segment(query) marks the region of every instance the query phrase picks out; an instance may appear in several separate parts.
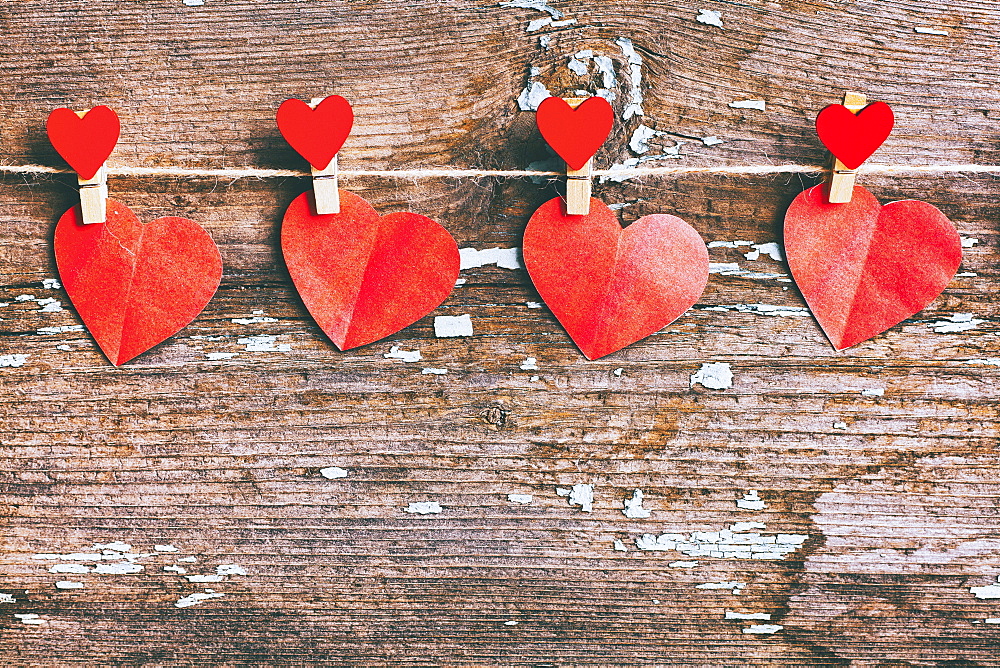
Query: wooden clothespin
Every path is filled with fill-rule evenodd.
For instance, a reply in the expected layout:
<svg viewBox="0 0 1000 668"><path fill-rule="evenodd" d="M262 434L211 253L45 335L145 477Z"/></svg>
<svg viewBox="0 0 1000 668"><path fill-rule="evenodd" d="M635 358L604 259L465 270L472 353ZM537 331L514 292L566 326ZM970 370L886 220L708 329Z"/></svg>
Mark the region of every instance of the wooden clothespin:
<svg viewBox="0 0 1000 668"><path fill-rule="evenodd" d="M590 201L592 194L592 176L593 158L592 156L580 170L574 170L567 168L566 197L566 214L571 215L588 215L590 210ZM588 98L563 98L574 110Z"/></svg>
<svg viewBox="0 0 1000 668"><path fill-rule="evenodd" d="M335 214L340 213L340 205L338 175L338 159L336 153L324 169L319 169L310 165L313 182L314 200L317 214ZM312 98L309 105L314 110L325 98Z"/></svg>
<svg viewBox="0 0 1000 668"><path fill-rule="evenodd" d="M106 222L106 202L108 197L107 174L106 162L99 169L93 178L83 179L78 176L78 183L80 190L80 201L82 224L96 224ZM88 113L85 111L75 111L76 115L82 119Z"/></svg>
<svg viewBox="0 0 1000 668"><path fill-rule="evenodd" d="M52 145L78 175L78 183L80 187L81 217L83 224L97 224L106 222L106 203L108 195L106 162L118 141L120 133L120 122L116 113L109 107L101 105L86 111L74 111L68 108L58 108L51 112L46 124L47 133Z"/></svg>
<svg viewBox="0 0 1000 668"><path fill-rule="evenodd" d="M851 203L857 173L857 169L850 169L834 156L828 190L829 194L828 199L830 203ZM865 94L853 92L846 92L844 98L843 106L855 114L864 109L867 103L867 98Z"/></svg>

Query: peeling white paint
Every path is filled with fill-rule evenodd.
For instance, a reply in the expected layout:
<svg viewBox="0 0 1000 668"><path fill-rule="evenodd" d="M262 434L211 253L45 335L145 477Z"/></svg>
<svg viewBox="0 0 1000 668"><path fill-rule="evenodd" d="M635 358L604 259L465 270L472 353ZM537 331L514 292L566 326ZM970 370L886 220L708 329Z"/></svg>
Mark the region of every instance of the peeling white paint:
<svg viewBox="0 0 1000 668"><path fill-rule="evenodd" d="M519 368L526 371L534 371L538 370L537 361L536 357L527 357L524 361Z"/></svg>
<svg viewBox="0 0 1000 668"><path fill-rule="evenodd" d="M438 514L444 511L438 502L411 502L404 511L408 513L425 515L430 514Z"/></svg>
<svg viewBox="0 0 1000 668"><path fill-rule="evenodd" d="M623 514L630 519L642 519L649 518L651 514L651 510L642 507L644 498L641 490L637 488L634 491L632 497L625 500L624 505Z"/></svg>
<svg viewBox="0 0 1000 668"><path fill-rule="evenodd" d="M762 111L766 111L766 101L762 100L743 100L739 101L736 101L729 103L729 107L739 109L753 109Z"/></svg>
<svg viewBox="0 0 1000 668"><path fill-rule="evenodd" d="M773 634L785 628L781 625L771 624L763 624L761 625L753 625L742 630L743 634Z"/></svg>
<svg viewBox="0 0 1000 668"><path fill-rule="evenodd" d="M984 623L989 624L1000 624L1000 618L988 618L984 620Z"/></svg>
<svg viewBox="0 0 1000 668"><path fill-rule="evenodd" d="M93 571L98 574L110 574L114 575L123 574L132 574L140 572L145 568L141 565L130 562L122 562L111 564L97 564Z"/></svg>
<svg viewBox="0 0 1000 668"><path fill-rule="evenodd" d="M320 470L320 474L327 479L333 479L346 478L348 475L348 471L342 468L334 466L327 467Z"/></svg>
<svg viewBox="0 0 1000 668"><path fill-rule="evenodd" d="M712 135L701 138L702 143L706 146L715 146L726 142L723 140L716 136Z"/></svg>
<svg viewBox="0 0 1000 668"><path fill-rule="evenodd" d="M47 623L47 620L40 618L39 614L31 613L22 613L20 614L14 614L14 617L20 619L25 625L43 625Z"/></svg>
<svg viewBox="0 0 1000 668"><path fill-rule="evenodd" d="M424 375L445 375L448 373L448 369L444 368L423 368L421 373Z"/></svg>
<svg viewBox="0 0 1000 668"><path fill-rule="evenodd" d="M964 362L964 364L989 365L992 366L1000 366L1000 357L992 357L990 358L986 358L970 359Z"/></svg>
<svg viewBox="0 0 1000 668"><path fill-rule="evenodd" d="M724 28L722 20L721 13L716 11L701 9L696 19L698 22L720 28Z"/></svg>
<svg viewBox="0 0 1000 668"><path fill-rule="evenodd" d="M735 305L721 305L701 308L701 310L727 312L733 310L744 313L749 313L759 315L777 317L808 317L811 315L807 307L782 306L765 304L737 304Z"/></svg>
<svg viewBox="0 0 1000 668"><path fill-rule="evenodd" d="M974 237L966 237L962 236L961 239L961 247L966 248L970 248L975 246L979 243L979 239Z"/></svg>
<svg viewBox="0 0 1000 668"><path fill-rule="evenodd" d="M928 325L937 333L958 333L968 331L985 322L985 320L974 318L972 313L956 313L946 320L937 321Z"/></svg>
<svg viewBox="0 0 1000 668"><path fill-rule="evenodd" d="M759 511L764 510L769 506L760 498L757 490L749 490L741 499L736 501L737 507L741 509Z"/></svg>
<svg viewBox="0 0 1000 668"><path fill-rule="evenodd" d="M745 582L735 581L723 581L719 582L712 582L696 585L695 589L716 590L732 590L732 594L738 594L740 590L747 586Z"/></svg>
<svg viewBox="0 0 1000 668"><path fill-rule="evenodd" d="M204 574L187 575L186 577L190 583L211 583L220 582L223 580L222 576L216 574L202 575Z"/></svg>
<svg viewBox="0 0 1000 668"><path fill-rule="evenodd" d="M278 322L278 319L271 317L256 316L248 318L234 318L230 320L235 324L248 325L262 323L271 323Z"/></svg>
<svg viewBox="0 0 1000 668"><path fill-rule="evenodd" d="M42 327L35 331L38 335L46 334L57 334L73 332L83 332L84 328L83 325L68 325L64 326Z"/></svg>
<svg viewBox="0 0 1000 668"><path fill-rule="evenodd" d="M942 36L948 36L949 34L948 30L937 29L930 27L917 26L919 27L914 27L914 33L933 35Z"/></svg>
<svg viewBox="0 0 1000 668"><path fill-rule="evenodd" d="M454 337L466 337L473 336L473 328L470 315L466 314L458 316L436 316L434 320L434 326L435 336L439 338Z"/></svg>
<svg viewBox="0 0 1000 668"><path fill-rule="evenodd" d="M976 277L979 275L975 272L960 272L954 275L957 277Z"/></svg>
<svg viewBox="0 0 1000 668"><path fill-rule="evenodd" d="M49 568L48 572L55 574L83 574L92 571L89 567L82 564L57 564Z"/></svg>
<svg viewBox="0 0 1000 668"><path fill-rule="evenodd" d="M560 19L564 17L563 13L551 7L542 0L505 0L498 3L501 8L515 8L532 9L549 14L552 19Z"/></svg>
<svg viewBox="0 0 1000 668"><path fill-rule="evenodd" d="M666 135L667 133L655 130L641 123L632 133L629 143L630 150L637 154L644 154L650 150L649 140L655 137Z"/></svg>
<svg viewBox="0 0 1000 668"><path fill-rule="evenodd" d="M164 566L163 570L167 572L172 572L180 574L184 574L188 571L184 568L175 564L173 565Z"/></svg>
<svg viewBox="0 0 1000 668"><path fill-rule="evenodd" d="M753 241L737 240L735 241L712 241L707 244L708 248L724 247L727 248L736 248L746 246L748 247L753 245Z"/></svg>
<svg viewBox="0 0 1000 668"><path fill-rule="evenodd" d="M769 621L772 616L768 613L742 613L726 610L725 615L725 620L758 620Z"/></svg>
<svg viewBox="0 0 1000 668"><path fill-rule="evenodd" d="M998 584L993 584L985 586L970 588L970 593L974 594L979 599L1000 599L1000 575L997 579Z"/></svg>
<svg viewBox="0 0 1000 668"><path fill-rule="evenodd" d="M568 67L571 71L579 76L584 76L589 73L589 64L583 60L581 60L575 55L569 57Z"/></svg>
<svg viewBox="0 0 1000 668"><path fill-rule="evenodd" d="M236 564L221 564L216 567L216 573L221 576L230 576L235 575L246 576L247 572L243 567Z"/></svg>
<svg viewBox="0 0 1000 668"><path fill-rule="evenodd" d="M58 280L54 278L47 278L42 280L42 284L43 288L48 289L60 289L62 286Z"/></svg>
<svg viewBox="0 0 1000 668"><path fill-rule="evenodd" d="M62 581L57 581L54 586L59 589L80 589L84 588L84 583L76 581Z"/></svg>
<svg viewBox="0 0 1000 668"><path fill-rule="evenodd" d="M625 544L621 539L615 538L613 542L613 549L616 551L627 552L628 550Z"/></svg>
<svg viewBox="0 0 1000 668"><path fill-rule="evenodd" d="M630 38L621 37L614 40L627 60L629 67L629 76L631 85L629 101L622 113L623 120L628 120L634 116L644 116L642 105L644 101L642 91L642 58L636 51Z"/></svg>
<svg viewBox="0 0 1000 668"><path fill-rule="evenodd" d="M862 396L873 397L879 397L884 396L885 392L885 388L869 388L867 389L862 389L860 393Z"/></svg>
<svg viewBox="0 0 1000 668"><path fill-rule="evenodd" d="M551 35L541 35L538 39L539 44L543 49L548 50L551 46L552 39ZM532 32L529 23L529 28L526 32Z"/></svg>
<svg viewBox="0 0 1000 668"><path fill-rule="evenodd" d="M543 308L543 304L539 302L529 301L527 302L526 303L526 307L530 309L539 309Z"/></svg>
<svg viewBox="0 0 1000 668"><path fill-rule="evenodd" d="M408 351L404 350L397 346L392 346L389 352L384 354L383 357L387 359L395 359L407 363L417 362L422 360L422 356L419 350Z"/></svg>
<svg viewBox="0 0 1000 668"><path fill-rule="evenodd" d="M109 550L117 552L127 553L132 551L132 545L119 541L113 541L115 542L103 543L94 543L91 549L96 550Z"/></svg>
<svg viewBox="0 0 1000 668"><path fill-rule="evenodd" d="M835 429L846 430L848 427L847 423L842 421L840 422L834 422L832 426Z"/></svg>
<svg viewBox="0 0 1000 668"><path fill-rule="evenodd" d="M495 265L501 268L510 269L518 269L523 268L521 257L521 251L520 247L506 248L493 247L488 249L478 250L474 248L460 248L460 266L462 270L481 267L487 265Z"/></svg>
<svg viewBox="0 0 1000 668"><path fill-rule="evenodd" d="M283 343L278 345L276 342L277 336L271 335L262 335L260 336L254 336L238 338L237 343L246 347L246 351L251 352L287 352L291 350L291 345Z"/></svg>
<svg viewBox="0 0 1000 668"><path fill-rule="evenodd" d="M790 283L791 281L787 274L774 272L762 272L750 271L741 269L738 263L709 263L709 274L719 274L725 276L735 276L743 278L754 279L775 280L782 282Z"/></svg>
<svg viewBox="0 0 1000 668"><path fill-rule="evenodd" d="M26 362L30 355L26 354L12 354L10 355L0 355L0 367L21 367Z"/></svg>
<svg viewBox="0 0 1000 668"><path fill-rule="evenodd" d="M735 533L752 531L758 529L766 529L766 525L761 522L752 521L748 522L739 522L732 524L728 527L729 531L736 532Z"/></svg>
<svg viewBox="0 0 1000 668"><path fill-rule="evenodd" d="M13 595L6 593L0 593L0 603L16 603L17 599Z"/></svg>
<svg viewBox="0 0 1000 668"><path fill-rule="evenodd" d="M205 357L209 360L214 361L227 360L232 359L238 356L238 353L230 352L215 352L211 353L206 353Z"/></svg>
<svg viewBox="0 0 1000 668"><path fill-rule="evenodd" d="M694 568L699 565L698 561L674 561L667 564L668 568Z"/></svg>
<svg viewBox="0 0 1000 668"><path fill-rule="evenodd" d="M72 349L69 345L63 344L57 346L57 349L61 351L71 351Z"/></svg>
<svg viewBox="0 0 1000 668"><path fill-rule="evenodd" d="M153 546L156 552L162 552L171 553L180 551L176 547L170 544L158 544Z"/></svg>
<svg viewBox="0 0 1000 668"><path fill-rule="evenodd" d="M174 604L178 608L183 608L192 606L200 603L206 600L223 597L225 593L218 593L206 588L205 593L195 593L180 599Z"/></svg>
<svg viewBox="0 0 1000 668"><path fill-rule="evenodd" d="M527 87L518 95L517 102L521 111L537 111L539 104L545 99L551 96L551 94L544 84L538 81L529 81Z"/></svg>
<svg viewBox="0 0 1000 668"><path fill-rule="evenodd" d="M762 244L753 244L753 250L743 255L748 260L758 260L761 254L765 254L775 261L784 261L783 251L776 242L769 242Z"/></svg>
<svg viewBox="0 0 1000 668"><path fill-rule="evenodd" d="M520 494L512 493L507 495L507 498L509 502L521 504L525 505L533 503L533 495L529 494Z"/></svg>
<svg viewBox="0 0 1000 668"><path fill-rule="evenodd" d="M718 390L732 387L734 377L731 369L731 365L727 363L702 363L701 368L694 374L690 375L690 387L694 387L695 384L700 384L709 389L714 389Z"/></svg>
<svg viewBox="0 0 1000 668"><path fill-rule="evenodd" d="M204 5L204 0L183 0L183 5L190 7L199 7Z"/></svg>
<svg viewBox="0 0 1000 668"><path fill-rule="evenodd" d="M592 512L593 508L594 493L592 484L574 484L571 489L563 488L557 488L557 495L568 497L568 502L570 506L580 505L583 512Z"/></svg>
<svg viewBox="0 0 1000 668"><path fill-rule="evenodd" d="M518 625L518 622L514 620L510 620L505 622L504 623L505 626L513 626Z"/></svg>
<svg viewBox="0 0 1000 668"><path fill-rule="evenodd" d="M726 530L716 532L696 531L689 534L681 533L645 534L635 539L637 549L648 551L675 551L690 557L706 557L722 559L779 560L799 549L809 536L801 534L782 534L766 535L756 532L738 533Z"/></svg>
<svg viewBox="0 0 1000 668"><path fill-rule="evenodd" d="M187 563L194 563L198 560L193 556L187 556L189 557L184 557L177 560L177 561Z"/></svg>

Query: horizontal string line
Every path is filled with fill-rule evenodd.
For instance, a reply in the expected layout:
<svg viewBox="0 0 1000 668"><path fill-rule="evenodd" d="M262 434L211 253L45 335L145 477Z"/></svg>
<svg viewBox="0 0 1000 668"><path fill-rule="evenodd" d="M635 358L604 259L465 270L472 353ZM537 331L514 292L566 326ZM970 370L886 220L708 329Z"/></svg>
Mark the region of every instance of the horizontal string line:
<svg viewBox="0 0 1000 668"><path fill-rule="evenodd" d="M717 174L750 175L804 173L817 174L827 170L824 166L785 164L781 165L743 165L700 167L685 167L681 166L596 169L591 172L594 177L631 177L694 174ZM172 167L107 167L107 174L114 176L170 176L224 178L297 178L310 176L310 172L299 170L244 168L221 169ZM427 168L421 169L378 170L339 170L338 176L347 178L365 176L403 179L426 178L530 177L546 176L553 177L565 176L565 172L525 170L494 170ZM869 164L858 169L858 174L947 173L1000 173L1000 165L959 164L915 165ZM0 173L23 174L52 174L75 173L71 170L38 165L0 165Z"/></svg>

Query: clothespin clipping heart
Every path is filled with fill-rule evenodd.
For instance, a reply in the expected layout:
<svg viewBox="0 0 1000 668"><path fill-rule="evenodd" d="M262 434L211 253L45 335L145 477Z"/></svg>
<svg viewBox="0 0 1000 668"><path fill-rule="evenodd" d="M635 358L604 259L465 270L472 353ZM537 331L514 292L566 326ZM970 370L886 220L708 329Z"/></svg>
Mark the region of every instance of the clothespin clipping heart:
<svg viewBox="0 0 1000 668"><path fill-rule="evenodd" d="M841 104L830 105L821 111L816 120L816 128L820 139L827 149L849 169L857 169L881 146L891 133L894 123L894 115L889 105L883 102L876 102L867 106L856 114Z"/></svg>
<svg viewBox="0 0 1000 668"><path fill-rule="evenodd" d="M614 112L607 100L601 97L592 97L587 99L574 109L564 99L557 97L549 97L542 101L537 110L536 117L537 126L542 136L550 146L566 163L570 170L580 170L608 138L614 123Z"/></svg>
<svg viewBox="0 0 1000 668"><path fill-rule="evenodd" d="M120 123L117 114L107 106L98 106L90 109L82 118L69 108L59 108L52 111L48 118L46 127L49 140L59 154L83 180L92 179L97 173L110 155L120 137Z"/></svg>
<svg viewBox="0 0 1000 668"><path fill-rule="evenodd" d="M281 104L277 112L277 122L280 132L289 144L318 171L326 169L343 145L353 126L354 116L350 103L342 96L333 95L325 98L314 108L304 101L297 99L288 99Z"/></svg>

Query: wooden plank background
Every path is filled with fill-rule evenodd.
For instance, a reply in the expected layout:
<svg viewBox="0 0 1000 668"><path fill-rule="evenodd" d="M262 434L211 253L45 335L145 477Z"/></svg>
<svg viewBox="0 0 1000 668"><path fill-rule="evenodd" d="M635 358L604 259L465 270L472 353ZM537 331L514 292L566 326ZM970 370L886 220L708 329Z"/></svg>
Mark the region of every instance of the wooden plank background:
<svg viewBox="0 0 1000 668"><path fill-rule="evenodd" d="M312 664L998 665L1000 601L973 595L1000 575L997 324L998 187L994 177L962 174L864 175L861 181L884 201L915 196L940 207L969 241L960 275L927 310L869 342L835 354L810 316L767 316L741 305L804 306L781 261L744 258L749 248L713 247L710 258L762 276L714 274L699 304L663 332L600 361L585 361L537 297L524 270L487 266L464 270L465 282L434 315L471 315L474 337L435 339L432 316L379 343L341 354L322 336L293 291L276 245L282 210L308 183L303 179L111 178L111 193L147 219L166 214L187 216L206 226L221 248L226 270L218 296L189 328L121 369L107 364L53 279L53 223L76 197L71 177L0 177L0 353L10 366L0 368L0 650L7 665ZM647 156L684 143L666 165L818 164L826 158L810 124L818 110L852 88L895 107L898 128L875 158L893 164L999 163L1000 76L996 64L1000 1L812 0L670 3L657 0L552 0L569 25L525 31L546 12L483 0L378 1L180 0L29 0L0 4L0 159L6 164L64 165L45 139L44 122L51 108L110 104L122 117L123 133L111 165L305 169L277 132L273 113L282 99L338 93L353 101L358 121L340 156L345 169L441 167L522 169L547 155L530 114L515 103L531 72L556 95L602 85L596 72L580 77L567 68L568 56L587 48L615 63L618 122L597 163L600 168L632 156L628 139L640 122L661 132ZM709 241L779 242L783 210L811 180L797 176L698 176L642 178L594 186L597 197L620 205L624 223L653 211L680 214ZM434 217L468 248L516 248L529 214L557 188L523 179L350 179L342 183L386 212L404 208ZM642 534L717 532L737 522L762 522L764 535L804 535L804 542L781 560L725 559L637 549ZM96 562L34 558L124 548L129 544L140 573L98 573ZM630 38L640 56L644 117L620 119L632 83L619 38ZM691 387L690 376L710 362L732 365L732 388ZM577 484L593 484L594 508L587 513L556 492ZM621 509L639 488L651 517L629 520ZM938 332L955 314L972 314L972 329ZM385 357L393 345L422 355L415 364ZM767 504L761 511L736 507L751 489ZM724 29L695 20L703 8L721 13ZM408 514L409 503L438 502L439 514ZM208 588L221 595L181 608L176 603ZM50 573L59 562L85 565L87 574ZM766 111L729 107L746 99L766 100ZM218 582L190 582L231 563ZM768 620L726 619L727 611L771 616ZM780 625L774 634L744 633L755 624ZM332 465L348 471L337 480L319 474ZM532 494L530 505L511 502L507 494ZM737 581L732 590L696 586Z"/></svg>

